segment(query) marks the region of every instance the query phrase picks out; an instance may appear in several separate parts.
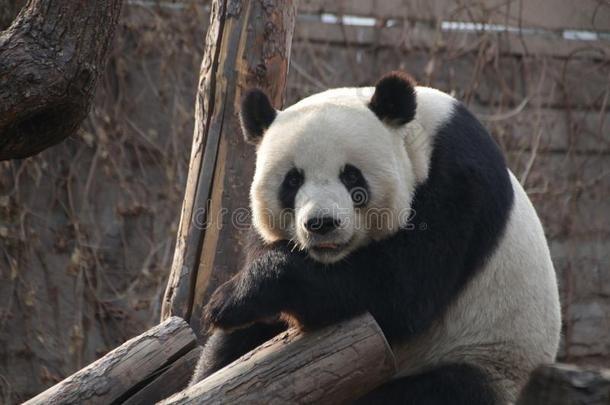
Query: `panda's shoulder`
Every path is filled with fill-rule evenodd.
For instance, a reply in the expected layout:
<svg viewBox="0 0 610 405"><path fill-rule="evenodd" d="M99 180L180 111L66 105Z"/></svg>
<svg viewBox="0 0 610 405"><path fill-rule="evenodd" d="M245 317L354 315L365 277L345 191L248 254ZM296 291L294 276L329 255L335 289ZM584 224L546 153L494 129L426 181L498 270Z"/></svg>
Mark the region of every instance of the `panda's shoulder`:
<svg viewBox="0 0 610 405"><path fill-rule="evenodd" d="M514 192L505 158L499 146L484 126L464 104L447 94L431 88L417 87L418 110L416 116L422 126L428 126L429 146L426 158L428 171L424 181L419 184L415 193L414 208L419 209L418 213L434 218L441 217L446 214L446 205L439 202L439 198L444 199L453 206L458 207L463 217L478 216L478 221L484 224L483 229L492 230L494 240L502 233L513 204ZM461 224L465 229L473 225L466 222ZM446 226L455 226L454 222ZM413 155L421 153L416 151Z"/></svg>
<svg viewBox="0 0 610 405"><path fill-rule="evenodd" d="M494 175L507 178L506 163L502 152L487 130L470 110L460 101L448 94L436 89L417 85L416 89L417 99L417 111L413 125L423 128L426 133L430 143L430 154L429 159L442 159L443 163L453 163L450 170L456 170L460 168L467 168L469 172L481 170L488 172L492 170Z"/></svg>
<svg viewBox="0 0 610 405"><path fill-rule="evenodd" d="M416 111L414 124L422 127L426 132L432 136L438 131L441 126L450 121L455 111L455 107L460 103L457 100L448 94L433 88L421 86L415 86L416 98Z"/></svg>

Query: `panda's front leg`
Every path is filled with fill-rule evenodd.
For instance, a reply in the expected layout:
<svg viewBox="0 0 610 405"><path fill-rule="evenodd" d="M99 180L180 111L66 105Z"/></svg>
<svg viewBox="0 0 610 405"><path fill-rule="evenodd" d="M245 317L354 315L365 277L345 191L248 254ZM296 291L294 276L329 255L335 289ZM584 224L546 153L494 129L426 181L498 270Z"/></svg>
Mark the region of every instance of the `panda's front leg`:
<svg viewBox="0 0 610 405"><path fill-rule="evenodd" d="M285 330L287 326L284 322L278 321L267 323L260 322L248 327L232 331L216 330L210 335L204 346L198 362L193 374L190 385L194 384L210 375L234 361L246 353Z"/></svg>
<svg viewBox="0 0 610 405"><path fill-rule="evenodd" d="M218 328L226 330L232 330L246 327L260 321L265 321L275 318L282 310L287 302L286 289L282 286L285 272L287 271L285 258L271 252L261 258L252 262L239 272L232 278L217 288L204 309L203 317L204 325L213 328Z"/></svg>
<svg viewBox="0 0 610 405"><path fill-rule="evenodd" d="M204 311L204 324L214 328L232 330L246 327L254 323L271 319L281 314L286 315L304 329L316 329L357 315L367 310L370 302L369 291L374 288L374 282L365 276L372 271L358 271L347 262L329 266L321 264L309 259L303 254L281 247L275 247L251 262L234 277L215 291ZM369 270L366 265L360 267Z"/></svg>

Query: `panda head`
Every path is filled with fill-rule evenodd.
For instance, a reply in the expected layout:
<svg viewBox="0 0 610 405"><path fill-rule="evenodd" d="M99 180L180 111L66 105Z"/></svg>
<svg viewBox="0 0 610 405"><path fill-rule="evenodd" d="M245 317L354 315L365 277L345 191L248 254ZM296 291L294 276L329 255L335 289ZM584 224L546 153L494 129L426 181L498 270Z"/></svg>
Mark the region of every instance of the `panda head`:
<svg viewBox="0 0 610 405"><path fill-rule="evenodd" d="M258 90L252 90L243 99L240 116L243 131L247 141L257 145L256 169L250 191L253 225L262 238L269 243L280 240L290 240L315 260L325 263L334 263L373 240L378 240L393 234L408 221L415 182L411 163L405 149L405 127L415 116L416 98L413 80L403 72L392 72L383 77L374 88L347 88L331 90L313 95L282 111L276 111L265 94Z"/></svg>

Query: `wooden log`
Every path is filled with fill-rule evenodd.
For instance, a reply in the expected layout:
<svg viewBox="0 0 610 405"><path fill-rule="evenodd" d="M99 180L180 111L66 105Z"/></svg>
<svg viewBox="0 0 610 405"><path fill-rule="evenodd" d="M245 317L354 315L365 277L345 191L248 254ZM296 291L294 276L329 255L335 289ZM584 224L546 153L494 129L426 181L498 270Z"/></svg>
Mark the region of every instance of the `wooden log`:
<svg viewBox="0 0 610 405"><path fill-rule="evenodd" d="M189 171L173 263L163 303L162 319L175 314L189 320L195 331L199 331L200 312L204 302L216 286L236 272L241 255L239 231L248 225L249 220L240 216L248 212L248 192L254 166L254 148L244 142L236 115L244 91L252 87L259 87L266 91L277 109L282 107L296 13L296 0L267 0L241 1L213 0L211 7L211 18L206 39L206 46L201 67L195 114L195 126Z"/></svg>
<svg viewBox="0 0 610 405"><path fill-rule="evenodd" d="M562 364L554 364L540 367L533 372L516 405L535 405L542 404L565 405L579 404L596 405L610 405L610 369L584 369L574 365Z"/></svg>
<svg viewBox="0 0 610 405"><path fill-rule="evenodd" d="M103 357L52 387L26 402L26 404L108 404L115 401L121 402L132 394L147 377L176 360L195 347L196 343L195 335L189 325L183 320L177 317L172 317L159 325L140 335L129 340Z"/></svg>
<svg viewBox="0 0 610 405"><path fill-rule="evenodd" d="M369 313L315 332L301 333L294 329L281 334L193 386L161 402L162 404L239 403L258 404L295 403L336 404L356 399L392 377L396 371L394 356L381 330Z"/></svg>
<svg viewBox="0 0 610 405"><path fill-rule="evenodd" d="M122 405L144 405L153 404L170 396L173 394L182 390L187 386L192 377L196 365L202 350L202 346L197 347L178 359L173 363L160 371L158 375L153 378L149 379L150 382L125 401Z"/></svg>
<svg viewBox="0 0 610 405"><path fill-rule="evenodd" d="M88 113L98 79L104 69L123 0L78 1L66 0L30 0L7 30L0 33L0 160L28 157L64 139L74 133Z"/></svg>

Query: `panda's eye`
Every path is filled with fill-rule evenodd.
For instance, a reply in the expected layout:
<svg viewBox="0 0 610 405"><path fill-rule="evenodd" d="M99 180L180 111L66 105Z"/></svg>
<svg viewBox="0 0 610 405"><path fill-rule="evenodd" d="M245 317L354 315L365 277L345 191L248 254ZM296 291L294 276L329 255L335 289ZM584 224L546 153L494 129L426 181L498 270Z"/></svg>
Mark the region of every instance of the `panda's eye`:
<svg viewBox="0 0 610 405"><path fill-rule="evenodd" d="M350 171L345 173L344 178L345 183L349 184L350 185L356 185L358 182L360 178L357 173L353 172L354 171Z"/></svg>
<svg viewBox="0 0 610 405"><path fill-rule="evenodd" d="M288 179L287 184L290 188L295 188L299 186L300 184L300 180L298 177L294 176Z"/></svg>
<svg viewBox="0 0 610 405"><path fill-rule="evenodd" d="M302 185L304 181L304 173L296 168L293 168L287 172L281 184L278 197L283 208L294 209L294 201L299 189Z"/></svg>
<svg viewBox="0 0 610 405"><path fill-rule="evenodd" d="M348 164L344 168L341 173L340 178L344 185L350 188L355 187L361 185L364 181L363 177L359 169L354 166Z"/></svg>
<svg viewBox="0 0 610 405"><path fill-rule="evenodd" d="M361 171L356 167L347 163L340 174L340 179L349 192L353 202L356 207L361 207L367 204L369 197L369 192L368 185Z"/></svg>
<svg viewBox="0 0 610 405"><path fill-rule="evenodd" d="M300 187L303 181L303 176L301 172L296 169L291 169L287 174L285 178L284 183L287 187L291 189L295 189Z"/></svg>

